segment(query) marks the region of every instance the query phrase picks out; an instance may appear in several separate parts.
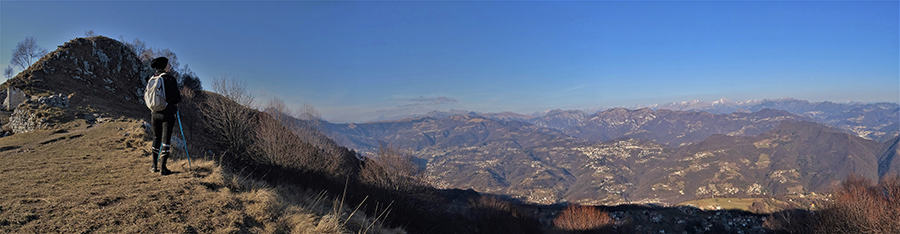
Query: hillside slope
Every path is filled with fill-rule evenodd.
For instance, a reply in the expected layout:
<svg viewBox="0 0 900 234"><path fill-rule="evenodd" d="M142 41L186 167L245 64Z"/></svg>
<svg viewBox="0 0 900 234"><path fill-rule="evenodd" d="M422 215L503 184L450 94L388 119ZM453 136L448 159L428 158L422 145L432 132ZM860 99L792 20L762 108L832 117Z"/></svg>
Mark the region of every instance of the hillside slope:
<svg viewBox="0 0 900 234"><path fill-rule="evenodd" d="M718 135L693 145L680 148L664 162L644 174L644 178L649 179L639 184L636 194L645 194L664 201L673 198L699 197L750 196L765 194L781 194L819 192L828 192L839 182L852 173L871 179L877 179L877 159L881 152L879 143L810 122L786 122L778 127L757 136L749 137L734 137Z"/></svg>
<svg viewBox="0 0 900 234"><path fill-rule="evenodd" d="M149 173L148 139L140 121L122 119L108 123L88 124L83 119L67 123L51 130L41 130L0 138L0 157L5 161L0 166L0 178L4 178L0 188L0 232L7 233L191 233L236 232L270 233L277 232L308 233L343 233L361 230L374 223L369 229L376 233L402 233L402 231L384 229L374 220L361 215L349 216L353 209L345 207L336 213L330 195L286 185L274 186L225 172L212 161L193 159L192 168L182 154L168 166L175 173L165 177Z"/></svg>
<svg viewBox="0 0 900 234"><path fill-rule="evenodd" d="M800 118L786 112L770 110L744 114L714 115L706 113L639 110L629 111L623 109L609 111L597 116L609 115L602 122L621 131L614 134L634 136L657 131L667 132L668 139L686 139L708 134L721 133L688 145L673 147L647 140L624 138L601 142L590 141L568 136L561 131L514 121L508 122L470 115L459 115L444 119L426 118L364 124L330 125L331 131L363 150L372 150L381 141L422 159L421 163L436 186L443 188L472 188L479 192L504 194L530 202L549 204L560 202L576 202L584 204L615 204L635 202L647 202L669 204L712 196L731 196L746 197L829 191L834 183L852 173L877 180L879 157L886 163L892 158L883 144L856 136L825 125L809 122L792 122ZM890 169L892 165L882 163L883 171ZM643 118L633 112L641 112L651 117Z"/></svg>
<svg viewBox="0 0 900 234"><path fill-rule="evenodd" d="M900 176L900 136L893 139L886 142L884 144L885 149L883 154L879 156L878 167L878 174L880 178L883 178L891 176Z"/></svg>

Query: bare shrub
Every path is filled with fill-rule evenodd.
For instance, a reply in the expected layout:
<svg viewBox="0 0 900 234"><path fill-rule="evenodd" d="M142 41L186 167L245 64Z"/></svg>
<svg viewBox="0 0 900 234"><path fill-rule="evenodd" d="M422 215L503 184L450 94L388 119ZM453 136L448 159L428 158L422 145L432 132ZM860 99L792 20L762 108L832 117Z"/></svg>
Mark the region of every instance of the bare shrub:
<svg viewBox="0 0 900 234"><path fill-rule="evenodd" d="M900 203L900 180L896 177L883 179L876 185L869 179L852 174L835 189L833 196L835 202L824 205L824 209L816 211L793 210L773 214L766 222L766 228L783 231L790 233L900 233Z"/></svg>
<svg viewBox="0 0 900 234"><path fill-rule="evenodd" d="M413 191L426 186L423 175L411 156L399 153L390 147L382 145L379 149L379 153L373 158L366 158L359 174L360 181L374 186L401 191Z"/></svg>
<svg viewBox="0 0 900 234"><path fill-rule="evenodd" d="M306 169L315 156L315 149L299 140L299 138L289 131L276 119L269 115L260 115L258 126L255 130L256 144L253 145L253 149L263 156L259 157L263 163L274 165L279 165L292 168L297 168Z"/></svg>
<svg viewBox="0 0 900 234"><path fill-rule="evenodd" d="M337 178L345 177L350 170L355 156L348 156L349 151L329 141L324 135L306 132L311 130L305 129L303 121L292 116L293 110L288 107L277 97L268 102L264 108L265 112L258 117L258 125L255 131L256 142L253 149L261 155L260 159L271 165L276 165L305 171L322 172L327 175Z"/></svg>
<svg viewBox="0 0 900 234"><path fill-rule="evenodd" d="M890 207L894 208L894 212L898 210L896 209L900 209L900 177L896 176L885 178L880 181L879 186L883 189Z"/></svg>
<svg viewBox="0 0 900 234"><path fill-rule="evenodd" d="M289 121L289 116L284 112L290 112L279 99L274 99L266 105L266 112L258 118L258 125L255 132L256 142L254 149L264 156L260 157L268 164L281 166L308 171L331 172L337 169L333 165L335 160L329 160L321 154L315 146L301 140L291 129L296 127L293 121Z"/></svg>
<svg viewBox="0 0 900 234"><path fill-rule="evenodd" d="M323 151L324 154L331 155L336 157L344 153L343 148L338 143L333 140L337 137L328 134L327 126L325 126L326 121L322 118L320 113L312 106L308 104L305 104L297 110L292 110L289 112L284 112L295 118L285 119L292 122L288 124L286 124L292 131L304 141L314 145Z"/></svg>
<svg viewBox="0 0 900 234"><path fill-rule="evenodd" d="M900 201L896 196L897 187L900 187L900 180L893 178L884 179L877 185L870 180L856 175L850 175L841 185L834 195L835 203L830 205L820 213L819 221L824 231L833 231L837 233L900 233Z"/></svg>
<svg viewBox="0 0 900 234"><path fill-rule="evenodd" d="M253 130L256 126L256 121L257 112L246 105L253 105L253 98L246 91L245 84L230 80L226 77L223 77L215 81L214 86L215 91L222 95L212 94L206 95L205 102L198 107L198 111L202 114L205 126L209 131L213 140L225 147L226 151L230 156L240 160L254 160L258 159L255 155L251 155L248 150L251 146L255 137Z"/></svg>
<svg viewBox="0 0 900 234"><path fill-rule="evenodd" d="M582 231L598 229L607 226L612 225L613 221L609 214L591 206L569 206L553 221L553 225L558 228L569 231Z"/></svg>
<svg viewBox="0 0 900 234"><path fill-rule="evenodd" d="M213 90L217 93L235 102L248 108L254 108L254 103L255 99L246 89L246 83L237 80L226 76L223 76L219 78L214 80Z"/></svg>

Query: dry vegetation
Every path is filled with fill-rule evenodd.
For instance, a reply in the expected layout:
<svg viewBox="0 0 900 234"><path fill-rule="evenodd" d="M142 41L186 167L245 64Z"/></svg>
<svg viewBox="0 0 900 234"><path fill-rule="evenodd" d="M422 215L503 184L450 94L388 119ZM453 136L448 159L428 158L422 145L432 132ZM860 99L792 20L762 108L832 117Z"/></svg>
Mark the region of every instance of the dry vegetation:
<svg viewBox="0 0 900 234"><path fill-rule="evenodd" d="M882 179L879 183L875 184L871 180L855 175L851 175L836 188L833 197L833 202L824 204L822 209L810 211L806 210L789 210L773 214L766 222L766 226L773 230L784 233L900 233L900 191L900 178L896 177Z"/></svg>
<svg viewBox="0 0 900 234"><path fill-rule="evenodd" d="M591 206L568 206L553 222L554 226L563 230L570 231L579 231L596 230L610 226L613 224L613 220L608 213Z"/></svg>
<svg viewBox="0 0 900 234"><path fill-rule="evenodd" d="M57 130L43 130L0 138L0 144L5 146L0 153L6 162L0 166L0 175L4 180L0 187L0 233L43 233L52 232L75 233L95 232L104 233L226 233L241 232L266 233L403 233L402 229L384 229L375 218L359 213L352 215L351 206L335 206L333 202L339 196L288 185L273 186L267 183L228 172L211 160L194 160L192 171L184 159L176 160L171 167L176 173L170 176L162 177L147 172L148 158L145 132L138 121L121 120L114 122L92 125L79 121L71 122Z"/></svg>
<svg viewBox="0 0 900 234"><path fill-rule="evenodd" d="M414 163L411 156L402 154L389 147L383 146L376 157L365 160L363 165L359 174L360 181L369 185L383 188L387 188L399 191L410 192L426 186L423 175L418 165Z"/></svg>
<svg viewBox="0 0 900 234"><path fill-rule="evenodd" d="M214 153L211 158L227 169L252 179L279 186L294 186L308 190L340 195L340 199L334 207L354 207L350 216L377 220L387 226L398 227L413 233L495 233L513 230L517 233L536 233L541 231L536 219L526 215L510 203L500 207L485 205L479 200L480 194L454 190L444 191L433 188L424 181L418 165L414 163L411 156L401 154L385 146L376 157L361 159L356 153L338 145L324 134L318 114L308 106L298 112L290 109L280 100L274 99L262 107L263 111L251 110L253 100L244 89L243 84L222 78L213 85L217 93L184 91L185 101L181 109L192 122L205 124L194 127L186 134L188 139L195 139L192 145L204 145L209 148L191 149L193 151ZM350 229L364 231L371 230L378 225L358 225L341 221Z"/></svg>

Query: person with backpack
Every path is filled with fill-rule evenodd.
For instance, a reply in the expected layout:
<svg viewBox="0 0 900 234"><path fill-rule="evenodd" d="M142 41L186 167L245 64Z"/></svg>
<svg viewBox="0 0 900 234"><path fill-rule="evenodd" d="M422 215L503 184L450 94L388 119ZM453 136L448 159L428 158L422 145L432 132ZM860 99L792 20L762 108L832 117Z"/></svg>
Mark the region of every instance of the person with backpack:
<svg viewBox="0 0 900 234"><path fill-rule="evenodd" d="M144 95L144 100L148 108L151 108L151 123L154 136L152 147L152 164L150 170L153 174L158 172L162 175L167 175L172 172L166 167L166 162L170 155L170 145L173 128L176 122L177 105L181 100L180 90L178 90L176 78L167 73L169 65L167 57L159 57L151 60L151 66L154 70L154 75L148 80ZM159 168L157 168L157 162L159 158Z"/></svg>

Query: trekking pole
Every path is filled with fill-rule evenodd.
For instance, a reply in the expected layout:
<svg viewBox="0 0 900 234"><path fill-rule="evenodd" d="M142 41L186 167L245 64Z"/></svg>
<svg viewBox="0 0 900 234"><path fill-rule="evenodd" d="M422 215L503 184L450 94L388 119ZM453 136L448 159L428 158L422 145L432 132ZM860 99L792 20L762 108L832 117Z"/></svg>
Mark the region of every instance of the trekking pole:
<svg viewBox="0 0 900 234"><path fill-rule="evenodd" d="M183 129L182 124L180 117L180 112L178 111L176 111L176 116L179 124L179 128L181 132L184 143L185 152L189 160L189 169L192 169L191 160L191 159L188 152L187 145L186 137L185 137Z"/></svg>

